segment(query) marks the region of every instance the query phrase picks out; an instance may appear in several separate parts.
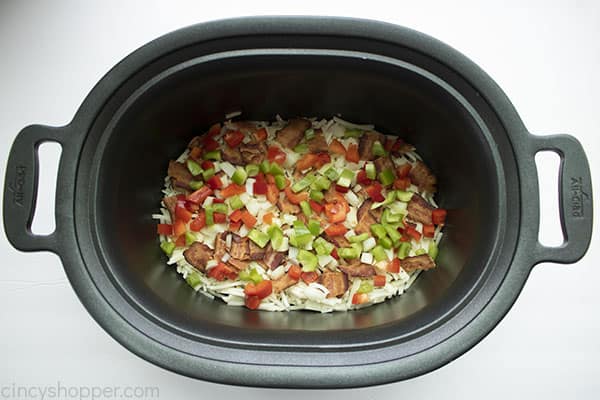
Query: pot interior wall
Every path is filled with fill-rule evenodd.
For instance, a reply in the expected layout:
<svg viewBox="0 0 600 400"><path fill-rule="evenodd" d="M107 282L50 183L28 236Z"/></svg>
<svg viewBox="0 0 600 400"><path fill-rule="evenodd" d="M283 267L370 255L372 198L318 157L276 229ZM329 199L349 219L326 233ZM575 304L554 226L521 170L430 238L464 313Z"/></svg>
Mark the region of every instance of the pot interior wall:
<svg viewBox="0 0 600 400"><path fill-rule="evenodd" d="M495 240L498 197L496 169L487 143L473 119L457 101L439 86L413 71L376 62L331 56L323 57L295 55L243 57L197 64L165 77L141 93L116 119L100 161L99 195L95 200L98 225L96 229L106 258L106 267L127 296L165 323L194 335L231 341L299 344L311 336L313 344L360 343L366 337L401 337L415 334L446 314L467 295L481 276ZM374 123L381 132L398 135L413 144L439 178L438 204L450 210L436 269L422 274L407 293L384 303L360 311L325 315L309 312L272 313L247 311L197 294L168 266L159 248L151 214L157 212L168 161L178 156L192 137L233 110L242 110L245 119L273 120L277 113L285 118L297 116L330 117L337 114L353 122Z"/></svg>

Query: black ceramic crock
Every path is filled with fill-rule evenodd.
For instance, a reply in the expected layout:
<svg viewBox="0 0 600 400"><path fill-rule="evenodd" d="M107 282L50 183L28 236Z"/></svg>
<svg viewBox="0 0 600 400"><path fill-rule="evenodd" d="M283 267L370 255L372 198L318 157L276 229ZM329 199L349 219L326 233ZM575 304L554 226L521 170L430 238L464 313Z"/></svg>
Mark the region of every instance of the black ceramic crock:
<svg viewBox="0 0 600 400"><path fill-rule="evenodd" d="M72 286L89 312L108 333L133 352L158 365L189 376L217 382L255 386L331 388L373 385L414 377L444 365L476 344L500 321L516 299L534 265L546 261L571 264L581 258L589 245L592 225L592 191L588 163L579 142L569 135L533 136L526 129L506 96L484 72L458 52L423 34L397 26L364 20L304 17L260 18L217 21L185 28L150 42L120 62L94 87L69 125L62 127L32 125L20 131L9 154L4 193L4 224L9 241L22 251L50 251L59 254ZM196 293L167 265L159 248L151 214L157 210L168 160L179 155L189 139L234 110L243 110L244 118L268 120L279 114L284 117L340 115L351 121L373 123L384 133L397 134L414 144L439 179L438 203L450 211L436 269L422 274L407 293L382 304L352 312L325 314L309 312L270 313L226 306ZM561 222L566 240L562 246L550 249L538 243L539 199L534 155L541 150L556 151L561 157L559 189ZM37 188L37 145L52 140L62 145L56 196L56 231L48 236L33 235L30 229Z"/></svg>

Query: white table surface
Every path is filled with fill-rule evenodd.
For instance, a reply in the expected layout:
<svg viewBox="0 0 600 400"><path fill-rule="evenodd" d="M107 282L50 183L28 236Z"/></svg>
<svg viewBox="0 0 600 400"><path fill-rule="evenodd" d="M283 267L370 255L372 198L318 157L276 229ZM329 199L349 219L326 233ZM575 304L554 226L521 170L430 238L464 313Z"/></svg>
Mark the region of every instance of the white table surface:
<svg viewBox="0 0 600 400"><path fill-rule="evenodd" d="M32 123L59 125L67 124L90 89L112 66L136 48L165 33L198 22L243 15L288 14L342 15L377 19L407 26L434 36L461 51L488 72L507 93L530 131L539 134L568 133L577 137L586 149L594 177L600 176L600 75L600 4L596 1L510 2L475 2L386 1L350 2L305 0L294 2L256 0L252 1L182 2L99 2L86 6L77 1L44 2L0 1L0 159L4 168L9 148L20 128ZM445 367L410 381L370 388L342 391L346 399L503 399L508 398L597 399L600 394L600 282L599 247L596 240L585 258L574 265L542 264L536 267L514 307L496 329L471 351ZM243 398L248 399L282 398L291 399L334 395L330 393L232 387L198 381L163 370L133 355L111 338L90 318L67 282L59 258L51 253L19 253L8 244L3 229L0 239L0 398L14 398L4 387L62 386L157 386L163 399ZM547 240L559 241L556 203L544 202L542 229ZM552 177L542 188L542 196L557 197L556 169L547 155L541 164L542 175ZM40 226L49 226L48 210L53 200L41 199L47 215L40 215ZM40 182L40 191L50 190L51 174L45 173Z"/></svg>

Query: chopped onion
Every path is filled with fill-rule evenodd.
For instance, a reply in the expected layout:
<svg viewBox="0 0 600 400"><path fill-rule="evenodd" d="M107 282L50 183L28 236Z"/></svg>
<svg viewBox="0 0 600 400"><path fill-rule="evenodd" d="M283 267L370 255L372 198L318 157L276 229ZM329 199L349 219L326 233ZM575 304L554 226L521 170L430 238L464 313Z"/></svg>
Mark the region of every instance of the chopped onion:
<svg viewBox="0 0 600 400"><path fill-rule="evenodd" d="M254 183L257 181L253 178L248 178L246 181L246 191L249 195L253 195L254 193Z"/></svg>
<svg viewBox="0 0 600 400"><path fill-rule="evenodd" d="M354 192L350 190L345 194L345 198L351 206L358 206L360 202L359 198L358 198Z"/></svg>
<svg viewBox="0 0 600 400"><path fill-rule="evenodd" d="M213 259L206 262L206 269L207 271L217 266L218 265L218 261Z"/></svg>
<svg viewBox="0 0 600 400"><path fill-rule="evenodd" d="M318 264L322 267L324 267L328 265L331 261L335 259L332 256L328 255L319 255L318 258Z"/></svg>
<svg viewBox="0 0 600 400"><path fill-rule="evenodd" d="M280 265L280 266L270 272L271 278L274 280L281 278L285 273L285 269L284 266Z"/></svg>
<svg viewBox="0 0 600 400"><path fill-rule="evenodd" d="M288 258L292 260L297 261L298 252L298 248L291 246L289 246L288 254Z"/></svg>
<svg viewBox="0 0 600 400"><path fill-rule="evenodd" d="M203 208L205 208L211 206L213 203L214 197L212 196L208 196L203 203Z"/></svg>
<svg viewBox="0 0 600 400"><path fill-rule="evenodd" d="M350 237L356 236L356 234L354 230L353 229L349 229L344 235L346 239L350 239Z"/></svg>
<svg viewBox="0 0 600 400"><path fill-rule="evenodd" d="M222 262L227 262L230 258L231 257L229 253L225 252L221 259Z"/></svg>
<svg viewBox="0 0 600 400"><path fill-rule="evenodd" d="M367 252L363 252L361 255L360 260L362 263L369 264L373 264L373 258L372 254Z"/></svg>
<svg viewBox="0 0 600 400"><path fill-rule="evenodd" d="M368 251L372 249L376 246L376 242L374 238L373 237L369 237L369 238L364 241L363 240L362 247L363 245L363 250Z"/></svg>
<svg viewBox="0 0 600 400"><path fill-rule="evenodd" d="M242 111L238 110L233 112L228 113L225 115L225 119L228 120L236 117L241 115L242 113Z"/></svg>
<svg viewBox="0 0 600 400"><path fill-rule="evenodd" d="M226 248L231 248L232 242L232 234L228 233L225 240L226 244Z"/></svg>
<svg viewBox="0 0 600 400"><path fill-rule="evenodd" d="M221 170L229 177L231 177L234 173L236 169L231 163L224 161L226 162L223 162L219 163Z"/></svg>

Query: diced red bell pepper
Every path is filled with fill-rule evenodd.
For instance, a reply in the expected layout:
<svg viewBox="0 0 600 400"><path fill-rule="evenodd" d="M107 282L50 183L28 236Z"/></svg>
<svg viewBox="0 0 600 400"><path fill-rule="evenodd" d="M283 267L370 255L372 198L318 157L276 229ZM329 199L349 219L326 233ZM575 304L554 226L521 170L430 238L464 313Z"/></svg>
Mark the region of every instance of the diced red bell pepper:
<svg viewBox="0 0 600 400"><path fill-rule="evenodd" d="M352 300L352 304L356 305L359 304L363 304L368 302L368 297L367 293L355 293L353 296Z"/></svg>
<svg viewBox="0 0 600 400"><path fill-rule="evenodd" d="M177 194L176 197L178 201L185 201L187 198L185 194Z"/></svg>
<svg viewBox="0 0 600 400"><path fill-rule="evenodd" d="M390 263L389 262L386 269L388 272L395 273L399 273L400 269L400 261L398 258L394 258Z"/></svg>
<svg viewBox="0 0 600 400"><path fill-rule="evenodd" d="M360 157L358 151L358 146L355 144L350 144L346 152L346 157L345 155L346 160L352 162L357 163L360 161Z"/></svg>
<svg viewBox="0 0 600 400"><path fill-rule="evenodd" d="M346 148L344 146L341 142L334 138L329 145L328 149L331 153L340 155L345 156L346 152Z"/></svg>
<svg viewBox="0 0 600 400"><path fill-rule="evenodd" d="M335 188L337 192L342 193L347 193L349 190L350 189L343 186L341 186L336 184Z"/></svg>
<svg viewBox="0 0 600 400"><path fill-rule="evenodd" d="M240 185L233 183L231 183L220 191L220 196L224 197L222 198L227 198L246 192L246 188L245 185Z"/></svg>
<svg viewBox="0 0 600 400"><path fill-rule="evenodd" d="M199 209L199 205L189 201L185 201L184 205L187 210L193 213L198 211Z"/></svg>
<svg viewBox="0 0 600 400"><path fill-rule="evenodd" d="M218 176L216 175L212 177L206 182L209 187L214 190L217 189L219 189L223 187L223 184L221 178Z"/></svg>
<svg viewBox="0 0 600 400"><path fill-rule="evenodd" d="M208 186L204 186L199 189L195 191L187 196L187 200L196 204L202 204L208 196L212 195L213 194L213 190L209 187Z"/></svg>
<svg viewBox="0 0 600 400"><path fill-rule="evenodd" d="M213 200L213 204L221 204L225 202L225 199L221 198L214 198Z"/></svg>
<svg viewBox="0 0 600 400"><path fill-rule="evenodd" d="M290 277L291 278L295 280L299 280L301 276L302 272L301 268L297 265L291 265L287 273Z"/></svg>
<svg viewBox="0 0 600 400"><path fill-rule="evenodd" d="M197 216L190 224L190 230L197 232L199 231L206 226L206 219L204 211L201 211Z"/></svg>
<svg viewBox="0 0 600 400"><path fill-rule="evenodd" d="M315 201L311 199L310 201L309 199L309 204L311 208L315 213L320 214L323 210L324 206Z"/></svg>
<svg viewBox="0 0 600 400"><path fill-rule="evenodd" d="M411 164L410 163L406 163L401 166L397 168L397 174L398 178L406 178L409 174L412 168Z"/></svg>
<svg viewBox="0 0 600 400"><path fill-rule="evenodd" d="M245 299L245 306L249 309L254 310L258 309L259 306L261 302L261 299L257 296L246 296Z"/></svg>
<svg viewBox="0 0 600 400"><path fill-rule="evenodd" d="M279 194L280 192L275 183L269 183L267 186L267 191L266 196L268 201L273 204L276 204L279 198Z"/></svg>
<svg viewBox="0 0 600 400"><path fill-rule="evenodd" d="M329 236L333 237L334 236L340 236L345 234L348 230L344 225L340 223L336 223L329 226L325 231L325 233Z"/></svg>
<svg viewBox="0 0 600 400"><path fill-rule="evenodd" d="M190 150L189 157L195 160L200 160L202 151L203 150L199 147L195 146Z"/></svg>
<svg viewBox="0 0 600 400"><path fill-rule="evenodd" d="M246 285L244 289L244 293L248 296L256 296L261 299L268 297L272 292L272 280L264 280L259 283L255 284L251 282Z"/></svg>
<svg viewBox="0 0 600 400"><path fill-rule="evenodd" d="M317 154L317 158L315 168L320 168L324 165L331 162L331 157L328 153L324 152L321 152Z"/></svg>
<svg viewBox="0 0 600 400"><path fill-rule="evenodd" d="M201 168L205 170L215 167L213 162L209 160L203 160L201 164Z"/></svg>
<svg viewBox="0 0 600 400"><path fill-rule="evenodd" d="M221 129L221 124L219 123L215 123L208 130L206 135L209 137L214 137L218 135L220 133Z"/></svg>
<svg viewBox="0 0 600 400"><path fill-rule="evenodd" d="M186 223L190 221L192 217L192 213L186 209L185 204L185 202L179 202L178 200L175 210L175 214L177 218L177 219L181 220Z"/></svg>
<svg viewBox="0 0 600 400"><path fill-rule="evenodd" d="M226 214L216 212L214 213L213 214L213 219L214 223L225 223L226 221Z"/></svg>
<svg viewBox="0 0 600 400"><path fill-rule="evenodd" d="M339 256L337 252L337 250L338 249L334 248L331 253L331 255L334 259L339 260Z"/></svg>
<svg viewBox="0 0 600 400"><path fill-rule="evenodd" d="M235 280L238 275L236 271L225 264L226 263L219 262L219 264L208 271L207 275L219 281L222 281L226 279Z"/></svg>
<svg viewBox="0 0 600 400"><path fill-rule="evenodd" d="M411 237L416 241L419 241L421 238L422 234L412 227L411 228L410 226L405 229L406 236L407 235Z"/></svg>
<svg viewBox="0 0 600 400"><path fill-rule="evenodd" d="M259 141L263 141L267 139L267 132L265 128L261 128L254 133L255 138Z"/></svg>
<svg viewBox="0 0 600 400"><path fill-rule="evenodd" d="M373 283L375 287L381 287L385 286L386 282L386 276L384 275L375 275L373 278Z"/></svg>
<svg viewBox="0 0 600 400"><path fill-rule="evenodd" d="M306 170L310 168L316 168L318 157L316 154L310 153L306 153L297 161L295 166L297 171L302 171Z"/></svg>
<svg viewBox="0 0 600 400"><path fill-rule="evenodd" d="M247 211L243 211L241 217L241 219L245 226L250 229L254 227L257 223L257 219L251 214Z"/></svg>
<svg viewBox="0 0 600 400"><path fill-rule="evenodd" d="M254 182L253 187L253 191L255 195L266 195L268 190L268 185L266 181L265 180L261 180L259 181L258 179Z"/></svg>
<svg viewBox="0 0 600 400"><path fill-rule="evenodd" d="M284 163L286 159L286 153L277 146L270 146L267 151L267 157L270 162L274 162L280 164L280 165Z"/></svg>
<svg viewBox="0 0 600 400"><path fill-rule="evenodd" d="M244 212L241 210L239 209L232 212L229 217L231 221L236 222L242 221L241 220Z"/></svg>
<svg viewBox="0 0 600 400"><path fill-rule="evenodd" d="M405 144L404 140L400 138L397 138L397 139L393 146L392 147L391 151L395 152L400 151L401 147Z"/></svg>
<svg viewBox="0 0 600 400"><path fill-rule="evenodd" d="M288 187L287 186L284 190L286 198L292 203L298 205L303 201L308 200L309 195L307 192L303 192L295 193Z"/></svg>
<svg viewBox="0 0 600 400"><path fill-rule="evenodd" d="M238 130L234 131L230 131L224 134L224 140L230 147L234 148L241 144L244 138L244 134L241 131Z"/></svg>
<svg viewBox="0 0 600 400"><path fill-rule="evenodd" d="M381 202L385 200L385 198L382 193L383 188L381 184L378 182L376 182L369 186L365 189L367 193L372 200L376 202Z"/></svg>
<svg viewBox="0 0 600 400"><path fill-rule="evenodd" d="M219 148L219 144L216 140L211 137L205 137L203 141L203 149L206 151L213 151Z"/></svg>
<svg viewBox="0 0 600 400"><path fill-rule="evenodd" d="M318 273L316 271L312 271L310 272L301 272L301 278L304 282L308 284L317 281L319 277Z"/></svg>
<svg viewBox="0 0 600 400"><path fill-rule="evenodd" d="M236 222L230 222L229 226L229 230L232 232L238 232L242 224L242 222L240 221Z"/></svg>
<svg viewBox="0 0 600 400"><path fill-rule="evenodd" d="M176 247L183 247L186 245L185 234L184 236L183 234L178 237L177 238L174 243Z"/></svg>
<svg viewBox="0 0 600 400"><path fill-rule="evenodd" d="M432 211L432 219L433 223L437 225L444 224L447 214L447 210L440 208L439 208Z"/></svg>
<svg viewBox="0 0 600 400"><path fill-rule="evenodd" d="M157 232L160 236L161 235L169 236L173 234L173 226L170 224L159 224L161 223L157 224Z"/></svg>
<svg viewBox="0 0 600 400"><path fill-rule="evenodd" d="M177 237L182 235L185 234L186 230L187 230L185 221L180 220L176 219L173 225L173 236Z"/></svg>
<svg viewBox="0 0 600 400"><path fill-rule="evenodd" d="M435 226L433 225L423 225L423 235L426 237L433 238L434 236L435 230Z"/></svg>
<svg viewBox="0 0 600 400"><path fill-rule="evenodd" d="M366 171L361 169L357 174L357 183L358 183L364 186L367 186L372 184L372 180L367 177Z"/></svg>
<svg viewBox="0 0 600 400"><path fill-rule="evenodd" d="M325 208L325 213L327 218L329 222L334 223L343 222L346 218L347 212L345 207L343 203L337 202L335 203L328 203L324 206Z"/></svg>
<svg viewBox="0 0 600 400"><path fill-rule="evenodd" d="M393 185L394 189L406 190L411 184L411 182L410 178L406 177L402 178L399 178L395 180Z"/></svg>

